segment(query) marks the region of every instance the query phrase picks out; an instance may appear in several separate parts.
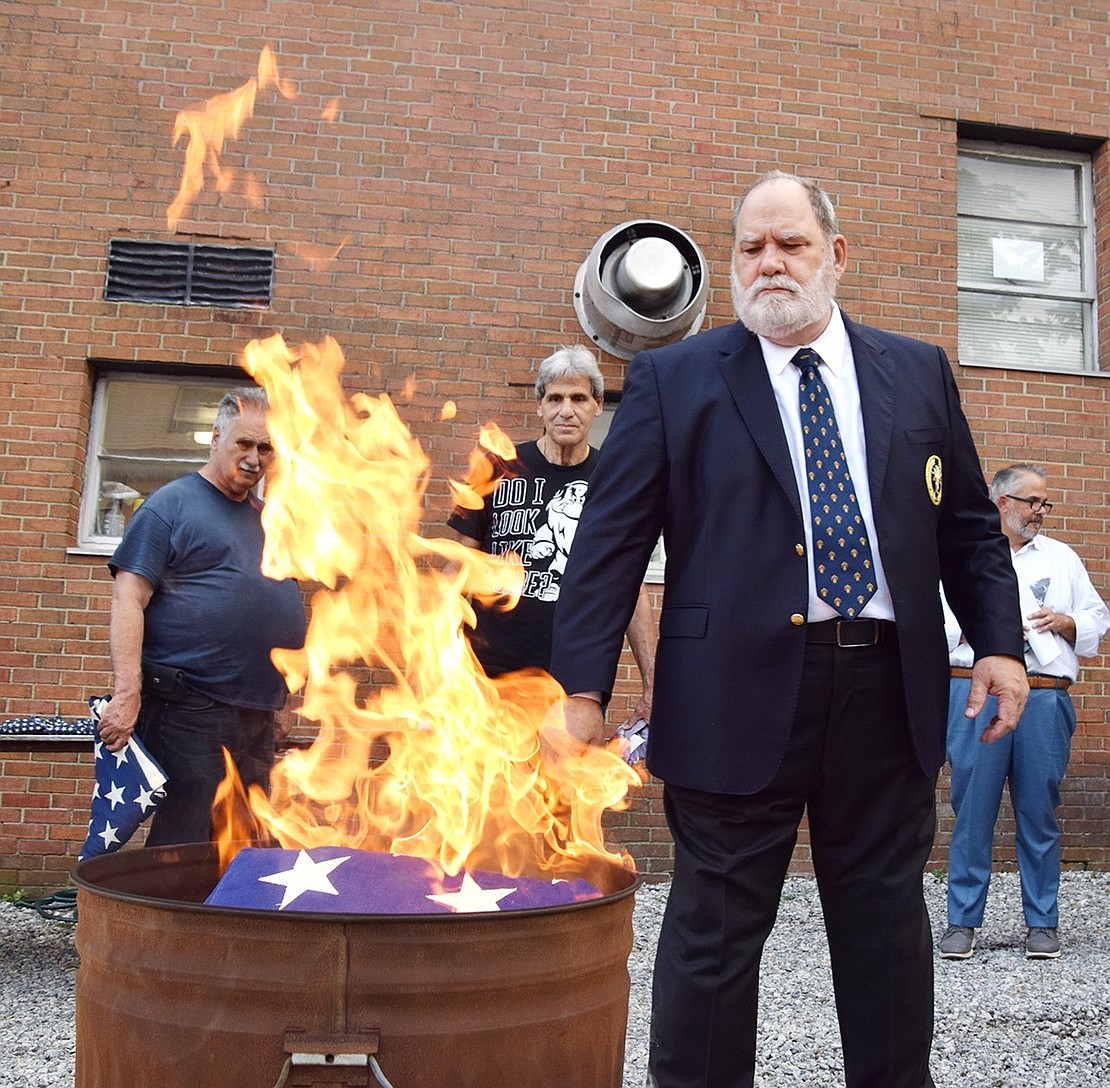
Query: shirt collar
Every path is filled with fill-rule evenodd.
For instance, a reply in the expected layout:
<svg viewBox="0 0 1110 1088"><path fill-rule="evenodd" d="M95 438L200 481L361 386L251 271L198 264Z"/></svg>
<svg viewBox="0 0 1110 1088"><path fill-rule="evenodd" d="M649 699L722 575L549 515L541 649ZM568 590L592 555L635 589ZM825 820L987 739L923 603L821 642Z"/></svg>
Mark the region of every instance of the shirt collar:
<svg viewBox="0 0 1110 1088"><path fill-rule="evenodd" d="M770 371L775 374L782 374L801 346L812 348L821 357L823 365L827 366L834 376L838 377L844 364L846 340L847 335L840 309L834 302L830 319L822 333L814 340L806 345L794 346L786 346L774 343L762 336L758 336L765 361Z"/></svg>
<svg viewBox="0 0 1110 1088"><path fill-rule="evenodd" d="M1025 542L1014 554L1019 555L1023 553L1028 549L1039 550L1043 549L1043 530L1030 540Z"/></svg>

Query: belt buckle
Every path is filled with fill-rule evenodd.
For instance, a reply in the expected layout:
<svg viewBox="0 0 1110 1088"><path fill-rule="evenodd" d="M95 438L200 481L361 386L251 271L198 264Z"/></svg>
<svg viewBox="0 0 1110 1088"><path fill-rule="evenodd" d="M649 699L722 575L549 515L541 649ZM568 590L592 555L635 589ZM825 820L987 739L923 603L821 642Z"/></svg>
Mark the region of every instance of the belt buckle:
<svg viewBox="0 0 1110 1088"><path fill-rule="evenodd" d="M836 628L836 644L838 648L862 648L874 646L879 640L878 636L880 628L875 620L865 621L850 621L838 620ZM842 641L842 629L850 626L854 623L861 623L868 621L871 625L871 636L869 641L856 641L846 642Z"/></svg>

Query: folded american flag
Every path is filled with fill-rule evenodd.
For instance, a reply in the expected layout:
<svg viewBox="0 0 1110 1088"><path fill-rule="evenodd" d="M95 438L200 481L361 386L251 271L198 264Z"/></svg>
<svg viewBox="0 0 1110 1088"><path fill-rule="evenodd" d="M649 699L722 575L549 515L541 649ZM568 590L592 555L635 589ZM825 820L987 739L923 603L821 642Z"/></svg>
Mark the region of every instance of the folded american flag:
<svg viewBox="0 0 1110 1088"><path fill-rule="evenodd" d="M98 737L94 744L95 758L93 792L88 836L79 854L79 860L118 850L153 812L165 795L166 775L134 735L121 750L111 753ZM94 722L98 722L109 696L93 696L88 701Z"/></svg>
<svg viewBox="0 0 1110 1088"><path fill-rule="evenodd" d="M425 859L333 846L325 846L302 850L246 847L239 851L206 901L210 905L255 909L337 913L393 914L490 912L557 906L602 896L599 889L582 879L550 881L536 878L510 877L481 870L467 870L448 876L437 863Z"/></svg>

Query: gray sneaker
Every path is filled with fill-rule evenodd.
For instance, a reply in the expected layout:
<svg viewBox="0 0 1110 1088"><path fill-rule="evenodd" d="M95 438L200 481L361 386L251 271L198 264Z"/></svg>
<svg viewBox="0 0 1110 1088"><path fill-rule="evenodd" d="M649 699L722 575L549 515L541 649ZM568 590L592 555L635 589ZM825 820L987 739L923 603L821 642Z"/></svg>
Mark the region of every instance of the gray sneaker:
<svg viewBox="0 0 1110 1088"><path fill-rule="evenodd" d="M970 927L949 924L938 945L938 950L941 958L950 959L967 959L973 954L975 943L975 929Z"/></svg>
<svg viewBox="0 0 1110 1088"><path fill-rule="evenodd" d="M1060 956L1061 947L1056 928L1047 928L1035 927L1028 930L1025 945L1026 957L1030 959L1054 959Z"/></svg>

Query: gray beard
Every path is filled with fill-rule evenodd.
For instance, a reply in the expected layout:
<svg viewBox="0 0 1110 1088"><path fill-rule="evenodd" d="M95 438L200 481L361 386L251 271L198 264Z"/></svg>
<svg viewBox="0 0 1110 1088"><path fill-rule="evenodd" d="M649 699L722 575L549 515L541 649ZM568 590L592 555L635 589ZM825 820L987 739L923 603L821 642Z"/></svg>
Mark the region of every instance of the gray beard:
<svg viewBox="0 0 1110 1088"><path fill-rule="evenodd" d="M1040 532L1041 526L1026 524L1020 516L1011 513L1006 515L1006 525L1013 533L1026 542L1030 541L1036 537Z"/></svg>
<svg viewBox="0 0 1110 1088"><path fill-rule="evenodd" d="M834 296L836 280L830 274L832 263L830 258L810 284L803 287L787 276L770 278L787 284L796 292L787 299L761 299L757 290L765 284L758 281L747 289L741 287L734 268L731 273L730 279L734 309L739 320L751 331L772 340L789 335L819 321L829 312Z"/></svg>

